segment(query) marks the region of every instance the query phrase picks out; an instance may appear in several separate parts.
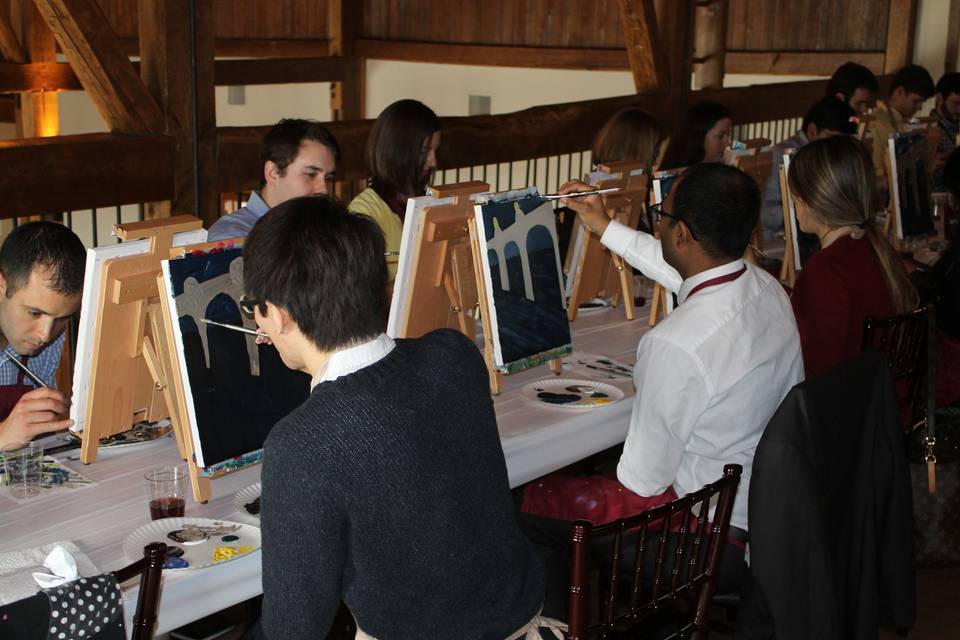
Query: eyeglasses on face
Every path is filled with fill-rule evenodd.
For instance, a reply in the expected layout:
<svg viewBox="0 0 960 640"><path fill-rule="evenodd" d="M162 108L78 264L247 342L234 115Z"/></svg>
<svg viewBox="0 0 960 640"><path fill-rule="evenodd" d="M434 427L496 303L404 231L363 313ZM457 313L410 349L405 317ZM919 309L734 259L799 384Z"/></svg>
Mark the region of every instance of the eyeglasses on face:
<svg viewBox="0 0 960 640"><path fill-rule="evenodd" d="M255 311L258 307L262 314L265 312L264 307L265 301L257 300L241 296L238 302L242 313L249 318L254 318Z"/></svg>
<svg viewBox="0 0 960 640"><path fill-rule="evenodd" d="M649 209L653 217L654 226L658 227L663 216L678 222L682 221L681 217L666 211L662 207L662 203L650 205ZM695 242L697 239L690 225L684 221L691 236Z"/></svg>

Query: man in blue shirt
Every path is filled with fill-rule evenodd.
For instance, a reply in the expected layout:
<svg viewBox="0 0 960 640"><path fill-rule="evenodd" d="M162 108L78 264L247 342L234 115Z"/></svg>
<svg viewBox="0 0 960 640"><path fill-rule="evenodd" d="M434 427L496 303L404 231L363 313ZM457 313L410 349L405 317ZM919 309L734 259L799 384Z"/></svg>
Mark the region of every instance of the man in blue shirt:
<svg viewBox="0 0 960 640"><path fill-rule="evenodd" d="M14 228L0 248L0 327L3 353L0 357L0 447L30 440L41 433L60 430L70 426L72 421L63 418L67 410L67 399L62 392L54 388L56 373L63 350L65 330L70 318L79 311L83 284L86 252L79 238L65 226L50 222L33 222ZM47 387L41 386L23 374L13 359L23 362Z"/></svg>
<svg viewBox="0 0 960 640"><path fill-rule="evenodd" d="M246 236L261 217L278 204L295 197L330 193L335 177L336 165L339 160L340 149L333 135L316 121L301 119L281 119L265 136L262 149L263 175L260 192L252 192L246 206L221 218L208 231L208 241L214 241Z"/></svg>

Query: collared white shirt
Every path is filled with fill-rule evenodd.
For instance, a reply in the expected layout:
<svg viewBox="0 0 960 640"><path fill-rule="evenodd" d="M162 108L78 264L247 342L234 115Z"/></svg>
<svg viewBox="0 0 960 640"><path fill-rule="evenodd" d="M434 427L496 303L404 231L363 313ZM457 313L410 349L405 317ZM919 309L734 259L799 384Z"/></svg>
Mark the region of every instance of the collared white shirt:
<svg viewBox="0 0 960 640"><path fill-rule="evenodd" d="M394 340L382 332L378 337L370 341L335 352L327 362L323 370L313 377L311 384L311 390L318 384L328 381L332 381L374 364L388 355L396 346Z"/></svg>
<svg viewBox="0 0 960 640"><path fill-rule="evenodd" d="M789 390L804 379L799 337L792 309L782 286L766 272L750 264L738 279L703 288L690 297L689 292L700 283L742 270L745 261L737 260L676 283L680 306L640 339L634 371L635 394L630 426L617 473L622 484L642 496L658 495L671 486L682 496L720 478L725 464L742 464L743 472L730 524L748 531L747 502L754 453L764 428ZM611 224L601 241L612 250L627 248L623 258L646 273L648 268L669 277L670 266L650 264L660 252L659 242L647 234ZM630 260L642 256L641 265Z"/></svg>

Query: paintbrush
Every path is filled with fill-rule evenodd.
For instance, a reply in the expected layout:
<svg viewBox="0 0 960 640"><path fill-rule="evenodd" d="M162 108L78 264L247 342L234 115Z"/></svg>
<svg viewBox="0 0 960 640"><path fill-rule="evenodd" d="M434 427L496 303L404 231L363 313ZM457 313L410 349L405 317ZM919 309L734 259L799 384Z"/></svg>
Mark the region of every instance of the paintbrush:
<svg viewBox="0 0 960 640"><path fill-rule="evenodd" d="M200 322L207 324L218 326L254 336L269 338L267 334L235 325L215 321L203 318Z"/></svg>
<svg viewBox="0 0 960 640"><path fill-rule="evenodd" d="M8 351L3 351L4 356L24 372L34 383L38 387L48 387L48 385L34 372L18 359L11 356Z"/></svg>
<svg viewBox="0 0 960 640"><path fill-rule="evenodd" d="M620 187L613 187L596 190L573 192L565 194L549 194L541 195L540 198L547 200L551 200L586 196L607 194L621 191Z"/></svg>

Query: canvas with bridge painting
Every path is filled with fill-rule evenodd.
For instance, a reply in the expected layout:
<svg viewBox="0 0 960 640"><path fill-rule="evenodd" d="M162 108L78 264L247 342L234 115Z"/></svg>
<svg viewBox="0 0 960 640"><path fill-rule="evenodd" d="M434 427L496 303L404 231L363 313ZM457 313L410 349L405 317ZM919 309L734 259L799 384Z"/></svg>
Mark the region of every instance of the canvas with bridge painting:
<svg viewBox="0 0 960 640"><path fill-rule="evenodd" d="M490 318L495 368L508 374L558 358L571 351L571 336L564 298L554 209L551 203L540 198L535 188L489 196L484 203L475 206L485 289L490 302Z"/></svg>

